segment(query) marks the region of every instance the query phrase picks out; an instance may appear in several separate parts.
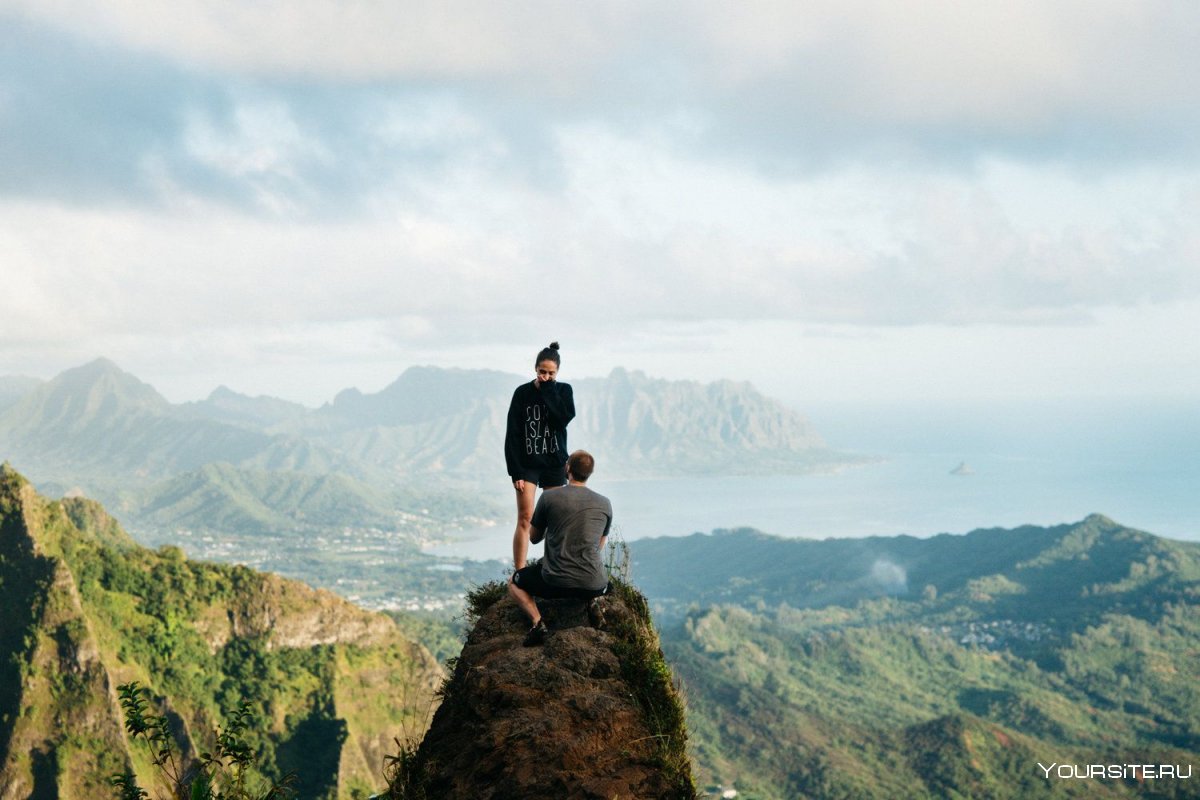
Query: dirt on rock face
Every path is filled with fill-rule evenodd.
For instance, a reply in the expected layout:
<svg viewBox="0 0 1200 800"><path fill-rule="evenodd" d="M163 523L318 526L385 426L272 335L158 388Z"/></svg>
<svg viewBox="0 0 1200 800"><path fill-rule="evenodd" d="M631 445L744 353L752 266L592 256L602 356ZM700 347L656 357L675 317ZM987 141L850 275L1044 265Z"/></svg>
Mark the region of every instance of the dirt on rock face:
<svg viewBox="0 0 1200 800"><path fill-rule="evenodd" d="M603 599L604 621L594 628L583 601L542 601L542 614L552 632L543 645L526 647L521 644L530 623L507 595L493 603L476 621L444 691L444 699L416 756L418 780L392 787L392 797L488 800L691 798L695 796L683 747L682 712L642 601L635 609L619 591ZM655 704L676 704L678 715L666 715L673 730L655 730L649 720L663 717L647 710ZM666 675L666 687L640 678L647 674ZM657 670L645 670L645 660L662 666Z"/></svg>

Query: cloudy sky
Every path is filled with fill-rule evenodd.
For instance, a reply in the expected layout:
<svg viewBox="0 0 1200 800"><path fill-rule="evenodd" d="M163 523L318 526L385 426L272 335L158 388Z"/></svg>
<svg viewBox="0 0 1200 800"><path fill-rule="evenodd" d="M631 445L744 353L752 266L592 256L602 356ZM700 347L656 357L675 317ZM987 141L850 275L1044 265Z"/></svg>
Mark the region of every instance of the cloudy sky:
<svg viewBox="0 0 1200 800"><path fill-rule="evenodd" d="M42 376L105 355L178 401L203 397L218 384L318 404L348 385L376 391L414 363L524 371L549 338L563 341L564 376L603 374L617 364L675 378L743 378L797 405L866 397L897 399L1110 395L1200 397L1200 4L1127 0L703 2L462 3L349 0L184 0L154 4L121 0L0 0L0 373Z"/></svg>

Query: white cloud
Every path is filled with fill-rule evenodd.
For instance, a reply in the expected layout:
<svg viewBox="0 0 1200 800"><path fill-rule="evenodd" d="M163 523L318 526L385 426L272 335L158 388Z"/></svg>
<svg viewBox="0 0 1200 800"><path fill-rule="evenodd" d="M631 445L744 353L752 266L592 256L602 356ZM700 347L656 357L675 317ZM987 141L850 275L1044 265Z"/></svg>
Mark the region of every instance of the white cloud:
<svg viewBox="0 0 1200 800"><path fill-rule="evenodd" d="M396 81L480 87L509 96L566 100L586 106L618 97L660 111L662 101L719 115L718 107L796 126L798 116L845 131L918 128L925 134L1017 136L1036 140L1080 119L1115 130L1167 124L1179 133L1194 117L1198 56L1188 37L1200 21L1200 7L1160 0L966 2L945 0L915 4L886 0L724 3L388 2L384 0L264 2L193 0L151 5L124 0L3 0L0 7L79 34L222 72L349 81Z"/></svg>
<svg viewBox="0 0 1200 800"><path fill-rule="evenodd" d="M310 0L239 2L235 0L190 0L161 6L124 0L38 0L7 0L0 6L99 39L116 40L131 48L154 52L209 67L237 72L332 77L351 80L383 78L474 78L543 72L552 83L551 71L571 73L573 66L602 60L611 43L629 21L644 17L633 3L590 5L546 2L503 4L472 2L463 3Z"/></svg>
<svg viewBox="0 0 1200 800"><path fill-rule="evenodd" d="M1168 189L1154 173L1111 174L1101 183L1064 172L1023 175L1018 186L1003 162L976 176L930 175L901 170L852 171L787 182L684 158L646 143L575 128L563 131L564 186L541 187L469 160L436 175L390 192L385 183L369 204L374 213L327 220L247 215L193 197L168 210L71 209L48 204L8 203L0 227L8 255L1 269L23 288L0 299L0 332L12 337L39 318L71 318L74 324L117 332L177 332L254 321L264 326L401 318L577 318L593 327L655 321L792 319L812 322L890 324L1070 321L1100 309L1198 296L1195 175ZM266 192L294 177L293 159L315 157L285 119L259 135L248 122L230 142L214 136L202 146L223 170L251 173ZM1057 214L1044 217L1015 213L1021 203L1054 204ZM1102 204L1088 200L1097 191L1109 199Z"/></svg>
<svg viewBox="0 0 1200 800"><path fill-rule="evenodd" d="M192 205L180 212L94 210L8 204L0 208L0 283L0 373L48 375L101 354L111 357L179 400L197 398L219 383L317 404L348 384L377 390L412 362L522 371L537 343L563 339L571 375L601 374L619 364L670 377L747 379L796 403L863 396L1019 396L1081 392L1199 392L1195 236L1187 243L1193 259L1174 273L1159 274L1145 264L1050 259L1029 264L1006 255L1005 246L1029 251L1030 221L1005 218L998 203L958 206L971 192L953 182L933 192L919 177L892 178L890 210L908 209L894 229L934 251L927 262L871 262L871 256L891 230L882 224L861 250L843 234L856 228L851 199L859 190L852 175L841 185L824 178L814 198L802 187L767 183L739 195L742 214L788 202L799 220L825 196L834 211L807 227L754 226L761 238L747 238L735 216L727 227L708 233L721 208L739 206L739 196L710 196L687 217L627 228L619 215L597 225L576 204L599 184L572 184L565 206L516 186L497 202L452 202L473 185L467 177L429 205L435 212L312 224L240 216L217 206ZM640 190L626 197L633 218L644 203L650 220L660 211ZM503 210L486 227L478 221L491 207ZM1052 308L1044 284L1062 283ZM1052 245L1070 256L1069 235ZM1192 287L1170 296L1171 285Z"/></svg>
<svg viewBox="0 0 1200 800"><path fill-rule="evenodd" d="M0 357L70 359L127 353L138 363L209 363L277 364L282 377L307 357L328 365L452 358L483 365L531 342L557 337L577 341L579 364L602 372L622 352L637 360L662 352L735 371L743 332L781 326L779 335L816 350L806 325L830 326L857 343L843 354L887 372L853 333L868 330L901 362L905 346L928 347L930 363L961 355L924 329L992 342L994 331L1049 332L1086 354L1087 340L1070 337L1116 311L1165 313L1200 297L1200 175L1195 160L1200 52L1186 41L1200 8L1163 2L895 2L493 4L190 1L150 6L125 0L0 0L0 16L18 20L0 91Z"/></svg>

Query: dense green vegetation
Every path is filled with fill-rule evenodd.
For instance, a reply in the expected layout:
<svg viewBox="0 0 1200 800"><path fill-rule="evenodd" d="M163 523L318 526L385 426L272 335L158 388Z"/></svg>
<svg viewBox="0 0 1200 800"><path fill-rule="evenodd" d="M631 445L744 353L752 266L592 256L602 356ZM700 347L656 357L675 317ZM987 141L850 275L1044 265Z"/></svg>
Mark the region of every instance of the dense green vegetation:
<svg viewBox="0 0 1200 800"><path fill-rule="evenodd" d="M786 541L746 531L633 544L636 571L647 586L659 587L676 619L663 630L664 649L685 686L689 702L689 727L700 774L715 784L733 784L749 798L842 797L846 798L1200 796L1200 768L1191 779L1119 777L1080 779L1046 776L1037 764L1171 764L1188 770L1200 748L1200 546L1161 539L1097 516L1067 527L980 531L959 538ZM656 559L670 553L670 567Z"/></svg>
<svg viewBox="0 0 1200 800"><path fill-rule="evenodd" d="M822 615L785 608L762 614L729 607L695 613L679 629L663 635L667 655L686 685L690 708L689 725L699 764L712 775L732 781L750 797L922 797L943 795L948 787L967 796L1013 797L1117 794L1138 788L1134 781L1093 784L1042 780L1036 762L1191 764L1194 758L1200 698L1196 697L1195 643L1200 626L1166 622L1153 633L1161 675L1138 667L1145 655L1126 649L1095 659L1095 647L1112 647L1114 629L1129 633L1130 620L1119 618L1075 638L1062 650L1065 660L1081 663L1050 673L1006 650L966 646L945 632L913 624L881 625L831 625ZM1163 781L1156 796L1195 796L1189 783ZM985 759L977 748L983 742L990 748Z"/></svg>
<svg viewBox="0 0 1200 800"><path fill-rule="evenodd" d="M6 613L0 617L0 713L5 715L5 770L37 777L36 753L44 753L65 768L74 758L104 753L107 762L87 764L88 775L123 773L126 767L149 789L157 786L149 755L126 745L103 688L106 673L119 682L137 681L148 690L150 714L162 717L184 762L193 764L201 752L215 748L206 732L231 726L230 712L246 704L255 716L239 736L254 757L246 762L246 779L266 785L293 773L302 798L365 797L381 784L380 761L393 736L403 727L425 724L440 671L429 655L409 642L386 617L365 612L335 597L245 567L189 561L177 547L148 550L134 545L98 506L81 501L49 502L38 497L19 476L5 466L0 477L0 593ZM77 787L55 790L62 797L92 796Z"/></svg>
<svg viewBox="0 0 1200 800"><path fill-rule="evenodd" d="M46 592L53 578L53 569L48 560L37 557L18 532L21 522L19 515L19 499L15 494L16 476L0 470L0 542L14 542L11 548L0 548L0 597L4 598L3 611L0 615L0 730L10 729L20 713L21 686L26 676L28 658L36 643L36 621L39 617ZM0 736L0 765L8 758L9 738Z"/></svg>
<svg viewBox="0 0 1200 800"><path fill-rule="evenodd" d="M332 714L332 679L333 654L331 646L272 650L266 632L233 639L214 652L196 625L207 610L233 605L237 595L257 591L258 576L246 568L196 564L186 561L179 550L139 551L127 555L78 543L67 550L84 600L92 610L98 636L114 644L118 661L145 676L155 695L171 698L172 705L187 707L200 719L224 720L226 709L237 708L242 701L270 711L286 709L295 721L309 724L271 734L264 726L248 730L246 740L259 755L258 763L248 768L260 780L295 771L311 796L326 796L336 788L340 736L324 740L311 735L313 726L336 734L341 726ZM302 745L293 741L298 735L306 740Z"/></svg>
<svg viewBox="0 0 1200 800"><path fill-rule="evenodd" d="M693 798L696 792L687 755L687 730L684 701L662 649L646 598L628 582L613 575L611 581L613 592L634 612L630 619L617 622L611 630L616 641L614 650L621 664L622 675L641 708L649 730L656 739L658 763L680 798Z"/></svg>
<svg viewBox="0 0 1200 800"><path fill-rule="evenodd" d="M214 732L215 745L211 752L202 752L195 768L189 768L176 748L169 716L148 713L149 691L134 681L117 687L126 730L132 744L144 743L152 763L166 781L174 800L288 800L296 795L290 787L296 775L289 774L276 783L256 788L248 775L257 758L255 750L242 737L251 726L252 717L249 703L244 703L228 713L225 729ZM142 800L149 795L138 783L137 776L128 767L124 772L111 776L110 780L122 800Z"/></svg>

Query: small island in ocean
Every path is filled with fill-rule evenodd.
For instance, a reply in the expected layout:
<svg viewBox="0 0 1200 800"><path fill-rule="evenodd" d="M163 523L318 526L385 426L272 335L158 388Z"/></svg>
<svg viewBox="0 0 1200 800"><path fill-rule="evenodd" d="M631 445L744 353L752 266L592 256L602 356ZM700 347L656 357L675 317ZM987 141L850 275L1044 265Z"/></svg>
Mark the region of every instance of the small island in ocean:
<svg viewBox="0 0 1200 800"><path fill-rule="evenodd" d="M957 476L969 476L975 474L975 470L964 461L952 470L951 470L949 474Z"/></svg>

